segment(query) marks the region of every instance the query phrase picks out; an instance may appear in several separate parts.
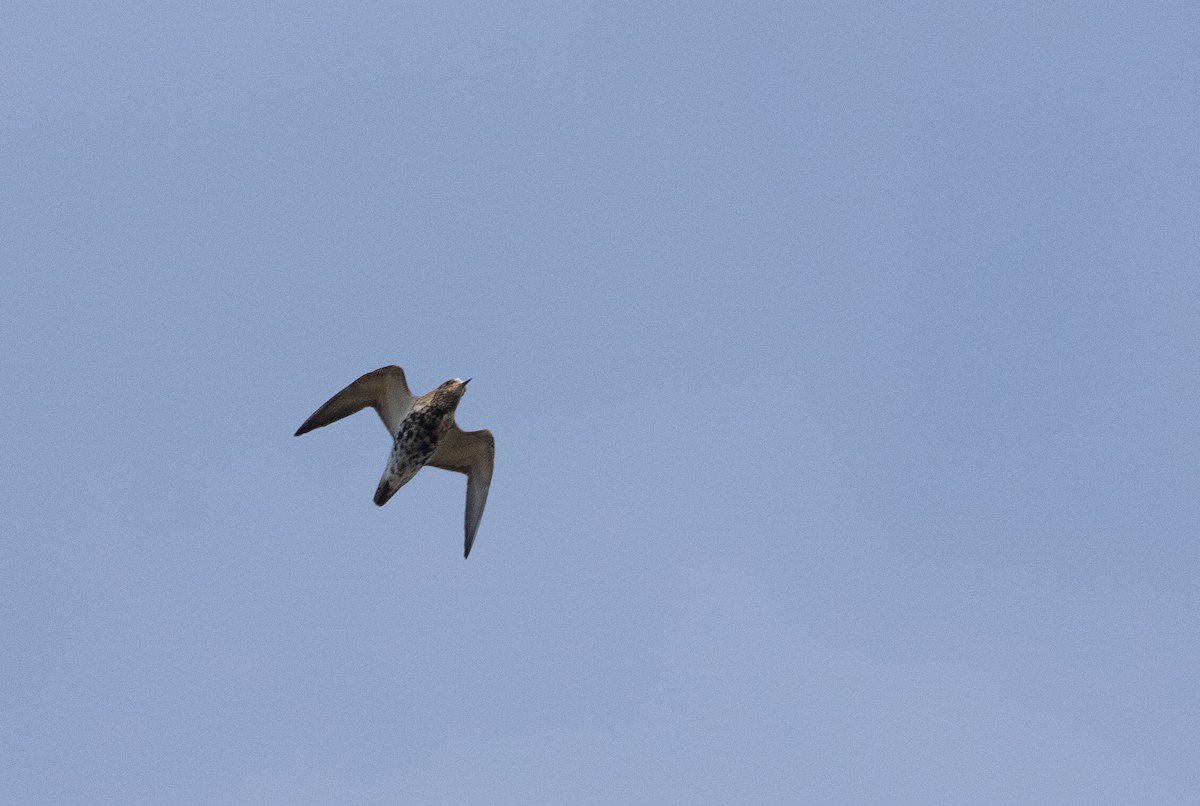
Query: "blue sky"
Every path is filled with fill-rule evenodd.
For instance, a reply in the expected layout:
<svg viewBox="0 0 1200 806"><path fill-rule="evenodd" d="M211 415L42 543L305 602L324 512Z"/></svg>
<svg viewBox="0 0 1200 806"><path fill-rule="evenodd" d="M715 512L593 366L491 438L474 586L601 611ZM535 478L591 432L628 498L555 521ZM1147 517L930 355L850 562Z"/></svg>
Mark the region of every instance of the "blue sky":
<svg viewBox="0 0 1200 806"><path fill-rule="evenodd" d="M6 406L0 468L0 800L11 803L1195 803L1200 796L1199 595L1200 216L1198 11L1189 3L344 4L91 2L10 8L0 29L0 369ZM458 421L496 433L496 477L471 559L461 559L464 477L428 469L380 510L370 502L389 444L369 413L294 440L292 432L327 397L363 372L396 362L420 393L451 377L474 377Z"/></svg>

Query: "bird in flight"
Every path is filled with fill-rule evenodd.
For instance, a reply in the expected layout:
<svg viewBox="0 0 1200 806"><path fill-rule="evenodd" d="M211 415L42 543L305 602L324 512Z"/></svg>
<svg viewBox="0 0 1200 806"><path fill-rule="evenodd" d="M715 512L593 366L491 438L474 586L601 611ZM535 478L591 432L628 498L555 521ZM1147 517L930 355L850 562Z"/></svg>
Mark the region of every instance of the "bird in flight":
<svg viewBox="0 0 1200 806"><path fill-rule="evenodd" d="M464 558L469 556L485 505L493 472L494 438L490 430L462 431L456 423L454 414L470 380L451 379L424 395L415 397L409 390L403 369L397 366L387 366L365 374L340 391L313 413L295 432L298 436L353 414L368 406L375 409L393 440L393 446L374 497L374 504L382 506L425 465L467 474Z"/></svg>

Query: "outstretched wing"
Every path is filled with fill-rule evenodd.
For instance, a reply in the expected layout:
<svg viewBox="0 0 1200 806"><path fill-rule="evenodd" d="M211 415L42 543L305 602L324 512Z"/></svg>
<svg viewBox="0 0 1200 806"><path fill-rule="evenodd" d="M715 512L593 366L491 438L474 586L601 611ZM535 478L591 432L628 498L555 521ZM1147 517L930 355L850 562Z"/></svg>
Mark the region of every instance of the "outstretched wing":
<svg viewBox="0 0 1200 806"><path fill-rule="evenodd" d="M375 409L392 437L396 435L404 418L412 406L415 399L408 387L403 369L397 366L387 366L365 374L344 388L314 412L294 434L298 436L341 419L369 406Z"/></svg>
<svg viewBox="0 0 1200 806"><path fill-rule="evenodd" d="M464 558L468 557L475 538L486 502L493 472L494 456L494 437L488 429L465 432L453 423L450 429L441 439L428 464L439 468L467 474L467 492L464 524L465 528Z"/></svg>

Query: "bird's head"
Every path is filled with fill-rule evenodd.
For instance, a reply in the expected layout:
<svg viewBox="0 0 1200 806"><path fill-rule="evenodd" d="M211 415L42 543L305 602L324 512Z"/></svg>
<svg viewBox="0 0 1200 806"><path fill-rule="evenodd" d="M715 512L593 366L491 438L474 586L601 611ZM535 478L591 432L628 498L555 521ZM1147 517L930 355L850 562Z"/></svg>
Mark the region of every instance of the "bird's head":
<svg viewBox="0 0 1200 806"><path fill-rule="evenodd" d="M434 390L432 403L435 407L454 410L465 393L466 387L471 379L463 380L455 378L445 382Z"/></svg>

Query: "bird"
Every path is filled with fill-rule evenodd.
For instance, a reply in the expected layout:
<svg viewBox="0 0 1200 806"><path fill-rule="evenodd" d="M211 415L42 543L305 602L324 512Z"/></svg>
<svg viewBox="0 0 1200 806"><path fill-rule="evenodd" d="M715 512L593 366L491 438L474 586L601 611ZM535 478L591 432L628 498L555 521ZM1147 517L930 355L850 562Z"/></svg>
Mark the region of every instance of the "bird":
<svg viewBox="0 0 1200 806"><path fill-rule="evenodd" d="M425 465L462 473L467 476L464 559L470 554L486 502L493 473L494 455L494 438L491 430L463 431L455 422L455 411L471 379L450 379L424 395L415 396L410 392L403 368L392 364L364 374L336 394L314 412L294 433L298 436L340 420L369 406L377 412L394 443L373 499L376 505L382 506Z"/></svg>

